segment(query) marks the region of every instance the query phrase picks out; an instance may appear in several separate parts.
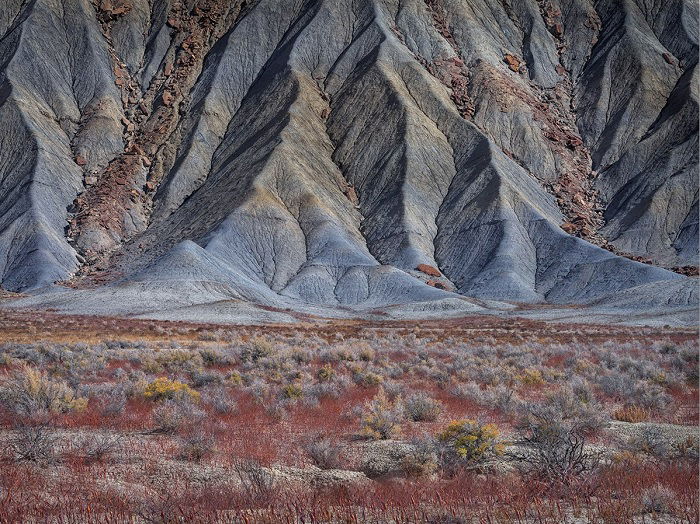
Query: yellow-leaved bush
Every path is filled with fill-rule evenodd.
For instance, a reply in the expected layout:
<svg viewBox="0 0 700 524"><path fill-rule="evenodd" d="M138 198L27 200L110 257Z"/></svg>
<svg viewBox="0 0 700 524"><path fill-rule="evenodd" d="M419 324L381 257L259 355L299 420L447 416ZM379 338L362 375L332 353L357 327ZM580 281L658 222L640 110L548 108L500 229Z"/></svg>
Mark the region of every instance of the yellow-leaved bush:
<svg viewBox="0 0 700 524"><path fill-rule="evenodd" d="M481 424L475 420L464 419L466 420L453 421L441 432L437 436L438 441L445 445L463 461L472 464L482 462L488 457L502 454L505 446L498 439L500 433L498 427L494 424Z"/></svg>
<svg viewBox="0 0 700 524"><path fill-rule="evenodd" d="M188 397L192 400L198 401L200 397L199 393L186 384L166 377L159 377L147 385L143 393L145 398L158 401L158 400L171 399L180 396Z"/></svg>
<svg viewBox="0 0 700 524"><path fill-rule="evenodd" d="M400 428L400 424L403 417L403 404L399 398L390 401L383 388L380 387L379 391L370 401L366 402L364 411L361 418L361 425L363 433L367 436L374 439L389 439L398 437L401 433Z"/></svg>

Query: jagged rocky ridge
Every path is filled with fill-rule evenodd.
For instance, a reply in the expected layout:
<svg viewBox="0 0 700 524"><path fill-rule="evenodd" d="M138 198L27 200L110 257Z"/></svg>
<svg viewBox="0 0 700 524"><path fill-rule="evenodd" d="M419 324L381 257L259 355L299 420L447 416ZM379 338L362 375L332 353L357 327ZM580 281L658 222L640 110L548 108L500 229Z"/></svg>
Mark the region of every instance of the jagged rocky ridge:
<svg viewBox="0 0 700 524"><path fill-rule="evenodd" d="M362 309L429 301L447 308L460 296L515 302L579 303L658 294L658 282L675 281L663 303L695 304L697 283L663 267L698 266L698 201L697 4L689 1L489 0L92 0L9 0L0 7L0 270L4 288L23 292L60 282L84 288L110 284L110 288L74 292L82 300L128 288L183 305L233 299L282 308L305 304Z"/></svg>

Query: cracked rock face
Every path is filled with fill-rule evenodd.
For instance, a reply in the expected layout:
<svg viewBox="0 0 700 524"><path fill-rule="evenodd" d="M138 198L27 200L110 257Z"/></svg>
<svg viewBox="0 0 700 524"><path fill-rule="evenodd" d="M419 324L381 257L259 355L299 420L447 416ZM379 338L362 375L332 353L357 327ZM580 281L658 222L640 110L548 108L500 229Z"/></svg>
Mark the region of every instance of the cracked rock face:
<svg viewBox="0 0 700 524"><path fill-rule="evenodd" d="M698 265L698 7L693 1L489 0L8 0L0 8L0 277L3 288L22 292L64 281L75 287L133 288L171 296L179 287L200 302L231 299L293 309L298 304L364 309L414 302L451 303L457 295L511 302L587 303L672 280L675 297L664 296L663 303L698 301L693 281L666 269Z"/></svg>

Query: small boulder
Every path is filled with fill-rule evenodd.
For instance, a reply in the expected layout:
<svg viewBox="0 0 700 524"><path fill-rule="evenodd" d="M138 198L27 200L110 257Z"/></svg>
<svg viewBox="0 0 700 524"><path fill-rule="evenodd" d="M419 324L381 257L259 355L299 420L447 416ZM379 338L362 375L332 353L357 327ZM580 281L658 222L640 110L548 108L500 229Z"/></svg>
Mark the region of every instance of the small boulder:
<svg viewBox="0 0 700 524"><path fill-rule="evenodd" d="M438 269L433 266L426 264L419 264L416 268L416 270L420 271L427 275L435 277L440 277L443 275L442 274Z"/></svg>
<svg viewBox="0 0 700 524"><path fill-rule="evenodd" d="M173 104L174 98L174 97L171 92L167 91L164 91L162 97L163 104L168 107L169 107Z"/></svg>
<svg viewBox="0 0 700 524"><path fill-rule="evenodd" d="M511 54L505 54L504 59L505 63L508 65L511 70L515 72L519 72L521 64L520 60L518 58Z"/></svg>
<svg viewBox="0 0 700 524"><path fill-rule="evenodd" d="M410 457L416 453L416 447L408 443L392 440L379 440L370 442L362 446L359 451L361 458L361 470L370 478L404 475L404 465L406 458Z"/></svg>
<svg viewBox="0 0 700 524"><path fill-rule="evenodd" d="M447 286L441 282L434 280L427 280L426 284L432 287L443 290L448 290Z"/></svg>
<svg viewBox="0 0 700 524"><path fill-rule="evenodd" d="M577 228L573 223L569 222L565 222L561 225L561 229L565 231L565 232L569 234L573 234L577 229Z"/></svg>

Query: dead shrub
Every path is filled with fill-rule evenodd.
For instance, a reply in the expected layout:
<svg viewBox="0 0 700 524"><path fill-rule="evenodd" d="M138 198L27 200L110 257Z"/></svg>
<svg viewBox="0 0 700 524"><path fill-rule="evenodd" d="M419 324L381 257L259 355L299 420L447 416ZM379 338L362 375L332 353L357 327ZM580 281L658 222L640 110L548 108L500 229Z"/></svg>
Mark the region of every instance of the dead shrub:
<svg viewBox="0 0 700 524"><path fill-rule="evenodd" d="M637 406L627 406L618 409L613 412L613 417L615 420L632 423L637 423L646 421L649 419L650 415L648 410Z"/></svg>
<svg viewBox="0 0 700 524"><path fill-rule="evenodd" d="M240 483L243 494L250 502L258 504L263 504L268 502L274 498L276 494L276 483L273 475L267 469L262 467L256 460L236 459L233 464L233 469Z"/></svg>
<svg viewBox="0 0 700 524"><path fill-rule="evenodd" d="M24 424L17 427L15 433L8 439L7 446L11 459L22 462L30 462L45 465L53 464L58 462L58 455L57 451L58 445L61 440L53 428L47 424L40 423L36 424Z"/></svg>
<svg viewBox="0 0 700 524"><path fill-rule="evenodd" d="M313 462L316 466L322 469L340 469L343 459L342 448L334 443L329 438L318 437L303 444L303 448L307 455Z"/></svg>
<svg viewBox="0 0 700 524"><path fill-rule="evenodd" d="M587 438L600 427L602 421L594 412L575 403L566 394L550 397L542 404L529 404L525 406L519 426L520 432L520 444L524 446L524 450L511 452L509 456L517 462L525 474L550 486L567 488L586 480L598 467L602 454L586 447Z"/></svg>
<svg viewBox="0 0 700 524"><path fill-rule="evenodd" d="M104 433L91 433L83 435L77 445L77 449L79 454L86 463L102 462L109 456L113 454L119 450L123 436Z"/></svg>

